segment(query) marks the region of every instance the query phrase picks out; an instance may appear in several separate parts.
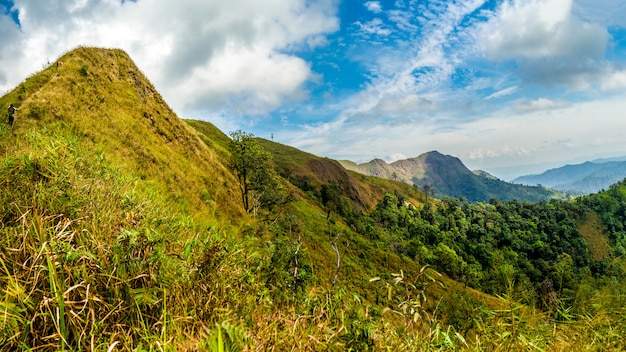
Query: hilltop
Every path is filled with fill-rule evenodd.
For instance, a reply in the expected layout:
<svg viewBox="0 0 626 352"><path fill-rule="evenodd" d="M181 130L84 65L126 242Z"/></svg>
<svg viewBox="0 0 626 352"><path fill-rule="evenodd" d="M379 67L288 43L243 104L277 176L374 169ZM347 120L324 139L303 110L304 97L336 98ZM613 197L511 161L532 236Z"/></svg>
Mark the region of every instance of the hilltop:
<svg viewBox="0 0 626 352"><path fill-rule="evenodd" d="M604 193L572 202L555 201L535 203L514 201L471 204L459 199L437 200L404 182L347 171L339 162L259 138L246 139L244 145L265 158L275 200L247 210L242 203L242 176L232 167L237 156L236 141L207 121L184 120L176 115L124 51L113 49L77 48L29 78L0 99L0 108L14 102L20 108L13 129L0 123L0 150L5 155L0 167L0 314L0 350L218 350L434 350L623 349L624 252L623 205L626 185L619 184ZM451 162L459 167L451 174L461 181L467 175L458 162L433 153L423 163L443 166Z"/></svg>
<svg viewBox="0 0 626 352"><path fill-rule="evenodd" d="M63 64L54 64L23 82L14 90L0 99L0 106L5 107L11 102L15 103L20 109L12 134L18 137L36 133L51 135L60 131L69 131L80 140L80 144L98 154L118 167L149 183L154 183L168 188L162 190L165 196L176 201L172 203L199 214L214 212L213 205L202 199L203 192L207 193L233 216L240 210L233 199L237 189L223 187L224 182L234 182L234 178L217 157L216 152L207 147L193 130L175 114L148 80L135 65L125 52L118 50L104 50L89 48L79 48L64 55L57 61ZM2 150L11 155L18 150ZM20 147L25 151L31 147L27 144Z"/></svg>
<svg viewBox="0 0 626 352"><path fill-rule="evenodd" d="M557 195L554 191L538 186L527 186L515 185L498 179L484 172L471 172L458 158L442 154L436 151L431 151L409 159L399 160L389 164L383 160L375 159L367 163L358 164L351 162L342 161L342 165L348 169L368 175L401 181L417 186L432 193L437 197L447 196L456 198L462 197L472 202L487 202L493 198L501 200L515 200L536 202L549 199Z"/></svg>

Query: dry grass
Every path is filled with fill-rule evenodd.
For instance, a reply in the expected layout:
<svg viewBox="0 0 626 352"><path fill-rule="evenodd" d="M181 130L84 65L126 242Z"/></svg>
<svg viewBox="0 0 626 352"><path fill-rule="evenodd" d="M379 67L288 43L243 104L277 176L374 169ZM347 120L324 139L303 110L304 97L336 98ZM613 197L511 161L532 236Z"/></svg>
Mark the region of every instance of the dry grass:
<svg viewBox="0 0 626 352"><path fill-rule="evenodd" d="M577 226L586 240L590 253L592 259L598 261L609 259L612 250L608 238L604 232L602 223L597 213L593 212L586 213L585 220L579 222Z"/></svg>
<svg viewBox="0 0 626 352"><path fill-rule="evenodd" d="M338 246L343 257L338 286L329 290L334 256L325 231L327 224L322 209L292 187L297 199L257 223L242 212L235 179L223 165L228 155L223 134L199 122L186 123L177 118L126 55L120 51L82 48L62 56L63 67L52 65L0 99L0 107L16 101L21 109L13 131L0 124L0 279L0 350L46 351L157 351L188 350L230 351L439 350L619 350L625 348L624 287L622 278L595 294L584 312L574 316L565 310L554 316L532 310L510 300L483 296L442 278L445 288L425 279L417 263L379 248L352 231L339 219L332 230L342 232ZM313 273L306 290L298 296L288 283L278 289L268 277L287 270L284 262L274 262L273 254L295 249L295 235L277 226L289 215L298 219L292 223L303 237L297 248ZM460 332L448 325L441 311L442 300L460 291L467 294L473 325ZM345 175L362 197L402 185L349 174ZM324 170L312 169L302 171L312 177ZM376 275L382 280L369 282Z"/></svg>

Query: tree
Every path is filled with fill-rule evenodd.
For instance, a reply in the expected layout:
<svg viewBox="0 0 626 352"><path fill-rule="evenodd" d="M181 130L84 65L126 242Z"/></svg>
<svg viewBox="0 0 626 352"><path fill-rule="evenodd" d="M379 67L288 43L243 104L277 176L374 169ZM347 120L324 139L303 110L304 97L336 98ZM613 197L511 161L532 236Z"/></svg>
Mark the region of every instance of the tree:
<svg viewBox="0 0 626 352"><path fill-rule="evenodd" d="M340 215L345 215L342 208L342 190L339 184L335 179L328 184L322 184L321 187L320 193L322 204L327 213L326 216L327 220L329 220L333 212Z"/></svg>
<svg viewBox="0 0 626 352"><path fill-rule="evenodd" d="M260 206L271 207L276 204L282 199L280 183L274 168L271 154L262 148L257 142L252 134L240 130L230 133L231 139L229 146L232 157L230 167L234 172L238 178L243 205L246 212L256 211Z"/></svg>

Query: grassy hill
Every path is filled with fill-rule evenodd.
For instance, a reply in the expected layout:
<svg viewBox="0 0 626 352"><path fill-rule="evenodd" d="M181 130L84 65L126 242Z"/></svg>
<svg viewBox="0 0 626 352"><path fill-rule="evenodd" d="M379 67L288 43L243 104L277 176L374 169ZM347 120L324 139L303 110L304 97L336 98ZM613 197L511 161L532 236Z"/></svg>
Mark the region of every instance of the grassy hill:
<svg viewBox="0 0 626 352"><path fill-rule="evenodd" d="M213 212L211 203L206 202L207 194L233 215L240 209L233 200L234 187L223 187L224 182L234 182L234 178L217 159L216 152L206 146L186 123L177 117L154 88L124 52L117 50L97 50L86 48L80 48L61 57L62 66L53 65L26 80L15 89L0 99L0 108L14 102L20 110L13 131L4 131L18 141L25 136L36 134L72 133L80 144L108 160L114 161L116 166L158 187L163 186L168 188L160 191L185 210L192 209L196 212ZM4 152L11 155L18 151L26 152L30 145L18 145L12 151L8 145Z"/></svg>
<svg viewBox="0 0 626 352"><path fill-rule="evenodd" d="M272 154L280 185L287 195L274 208L248 214L242 207L238 179L229 168L231 139L208 122L180 120L123 51L80 47L58 58L63 65L54 64L29 78L0 99L0 109L13 102L19 109L14 128L0 123L0 150L4 158L0 168L0 313L0 350L56 351L61 350L128 351L195 350L431 350L624 349L625 321L619 318L624 306L623 266L619 255L624 236L615 225L621 218L617 189L603 198L565 211L562 204L458 204L433 200L407 184L347 171L337 162L262 139L254 140ZM546 308L522 298L542 291L526 278L534 272L521 257L545 252L536 262L557 287L555 304ZM609 252L590 260L586 242L569 220L592 204L598 207L590 239L606 236L610 242L593 250ZM550 219L550 227L570 236L564 239L541 230L543 219ZM523 236L536 236L536 241L513 252ZM564 253L585 266L573 269ZM499 290L500 281L510 285Z"/></svg>
<svg viewBox="0 0 626 352"><path fill-rule="evenodd" d="M297 199L275 214L265 214L265 221L244 213L241 205L237 180L227 168L229 154L226 136L208 123L180 120L124 52L117 50L80 48L63 55L58 61L25 81L0 99L0 108L14 102L19 109L14 127L0 126L0 149L4 155L0 202L3 235L2 269L5 321L0 337L2 346L28 346L41 349L105 349L109 346L156 348L155 342L185 349L207 343L215 334L216 322L225 329L230 316L242 314L232 322L232 335L242 331L241 324L261 324L264 329L276 328L279 303L293 301L293 290L273 288L284 284L286 269L273 267L277 261L288 261L286 250L297 252L308 284L323 290L309 299L329 299L328 287L336 259L324 229L328 226L320 205L299 195L299 190L291 185ZM355 235L339 220L332 230L342 233L337 244L341 251L340 291L369 292L368 279L379 274L384 261L385 270L419 270L419 265L393 254L379 255L386 251L363 245L365 239ZM247 332L239 343L254 341ZM326 165L311 163L322 174ZM306 332L321 339L326 332ZM356 197L355 203L364 210L366 206ZM373 258L367 267L363 258Z"/></svg>

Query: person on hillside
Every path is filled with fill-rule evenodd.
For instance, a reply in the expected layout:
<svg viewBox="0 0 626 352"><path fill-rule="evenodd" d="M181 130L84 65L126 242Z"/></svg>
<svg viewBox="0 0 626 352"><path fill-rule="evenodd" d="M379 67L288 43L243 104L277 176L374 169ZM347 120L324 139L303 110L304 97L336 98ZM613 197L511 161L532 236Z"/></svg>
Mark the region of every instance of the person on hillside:
<svg viewBox="0 0 626 352"><path fill-rule="evenodd" d="M15 113L18 109L12 104L10 104L8 108L8 120L9 126L11 126L12 128L14 121L15 117Z"/></svg>

